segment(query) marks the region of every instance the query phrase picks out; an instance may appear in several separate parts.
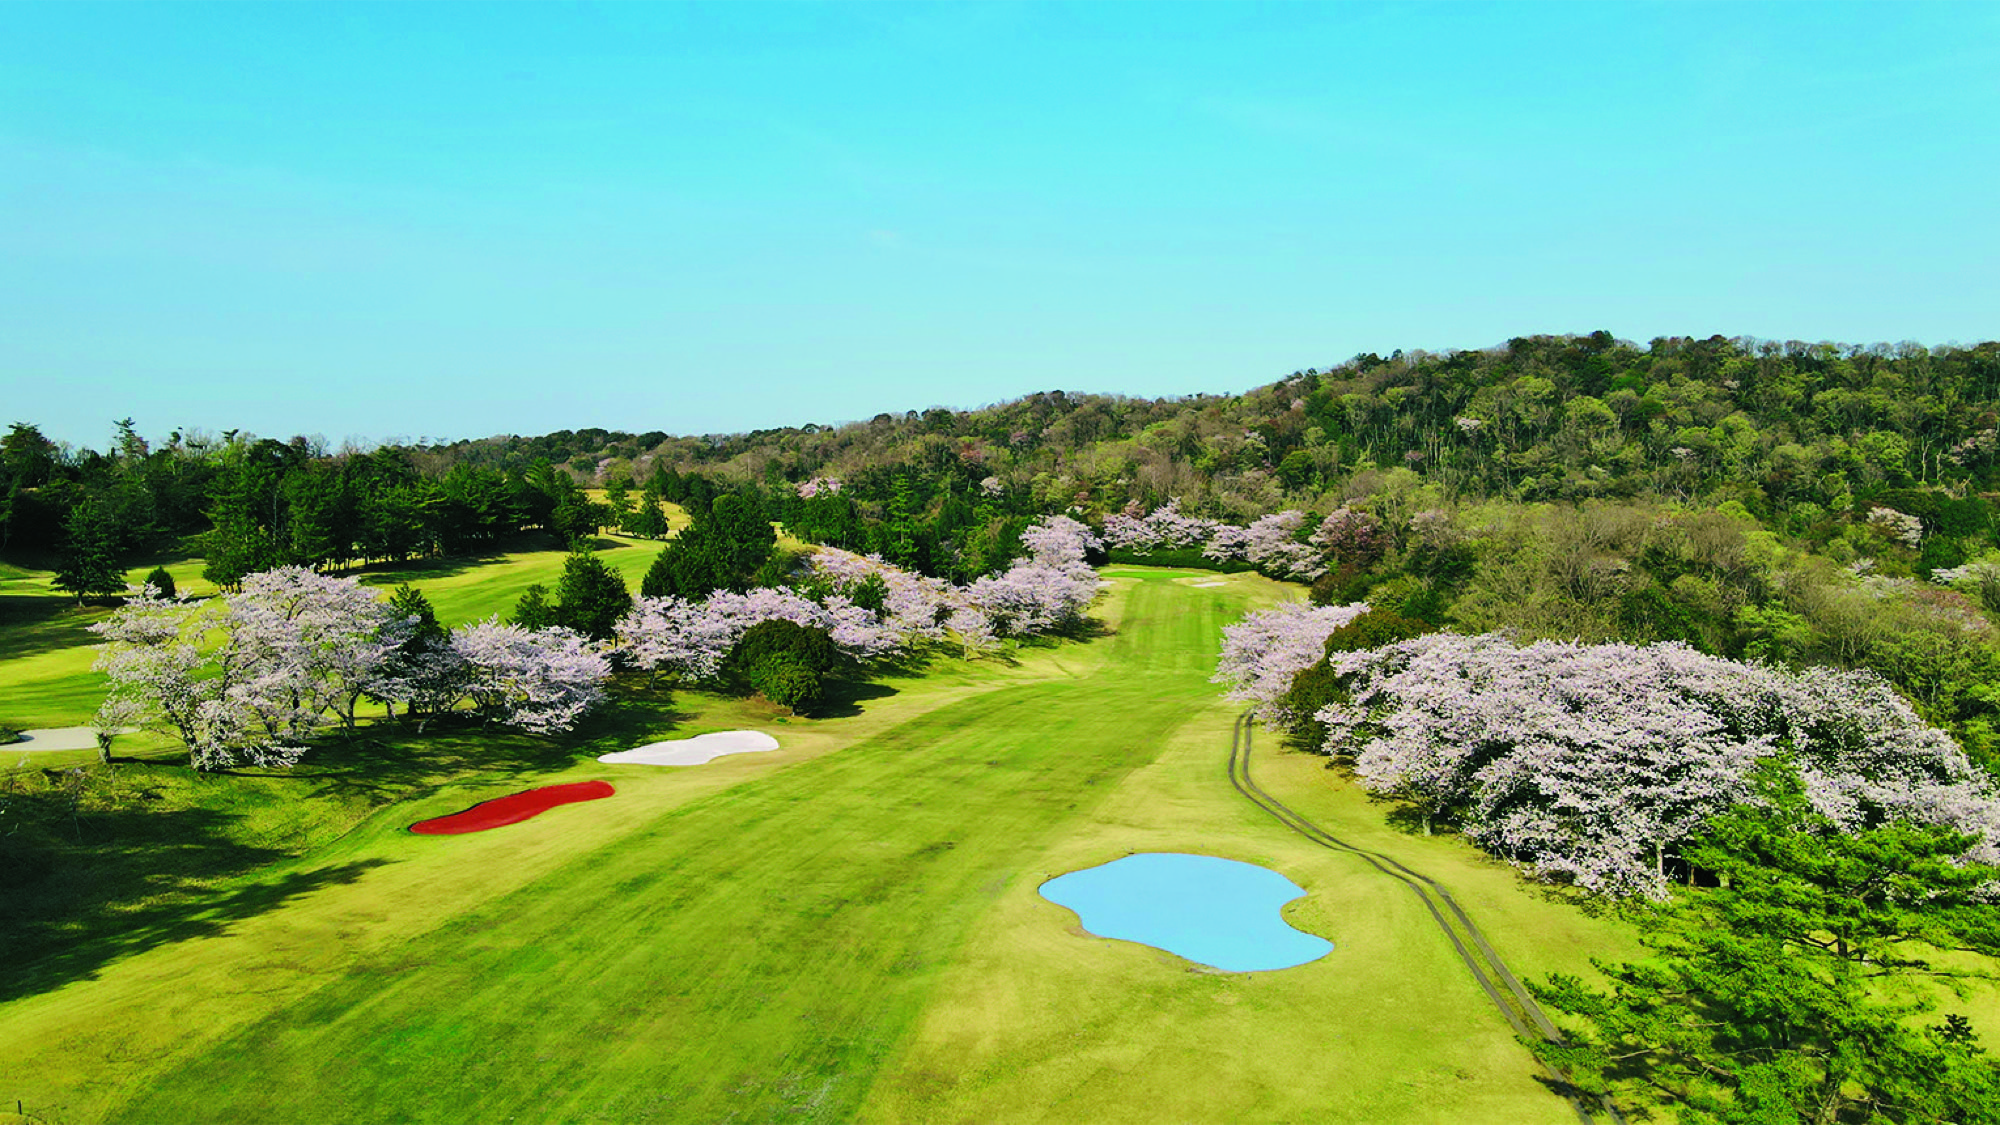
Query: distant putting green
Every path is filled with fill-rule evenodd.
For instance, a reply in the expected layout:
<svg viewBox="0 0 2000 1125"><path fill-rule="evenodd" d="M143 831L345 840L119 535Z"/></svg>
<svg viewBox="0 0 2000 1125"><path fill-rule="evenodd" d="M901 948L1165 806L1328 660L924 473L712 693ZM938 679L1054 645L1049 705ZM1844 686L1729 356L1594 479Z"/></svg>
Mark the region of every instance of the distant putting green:
<svg viewBox="0 0 2000 1125"><path fill-rule="evenodd" d="M1293 591L1248 575L1201 589L1186 571L1114 567L1100 613L1109 635L890 680L891 692L856 697L844 717L784 724L781 750L730 758L730 768L619 771L618 797L447 842L410 835L403 826L519 789L604 776L593 755L632 745L636 711L598 740L551 746L546 769L439 788L413 786L324 845L215 890L215 924L167 932L0 1007L0 1099L51 1119L85 1121L1220 1121L1573 1121L1417 903L1360 862L1293 836L1235 795L1223 776L1233 714L1209 682L1223 624ZM1201 852L1265 866L1311 892L1284 909L1298 930L1339 936L1340 954L1274 974L1216 974L1139 944L1083 941L1036 890L1047 878L1134 851ZM1588 955L1630 952L1625 930L1547 900L1457 842L1423 841L1451 862L1434 864L1522 972L1587 970ZM1260 748L1264 782L1343 830L1411 844L1309 757ZM763 725L741 702L682 693L649 736ZM465 572L422 581L459 619L505 598ZM214 779L210 785L284 788L284 779ZM302 778L293 797L309 808L326 786ZM417 740L395 754L433 753Z"/></svg>

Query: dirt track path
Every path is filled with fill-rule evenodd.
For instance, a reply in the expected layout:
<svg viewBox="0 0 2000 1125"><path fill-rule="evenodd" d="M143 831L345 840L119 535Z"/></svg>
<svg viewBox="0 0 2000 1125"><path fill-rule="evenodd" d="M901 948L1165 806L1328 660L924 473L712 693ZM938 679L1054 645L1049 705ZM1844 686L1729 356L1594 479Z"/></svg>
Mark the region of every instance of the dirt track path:
<svg viewBox="0 0 2000 1125"><path fill-rule="evenodd" d="M1242 795L1296 833L1324 847L1360 857L1377 870L1404 885L1424 904L1474 979L1520 1038L1561 1042L1559 1030L1493 948L1459 903L1438 883L1385 854L1353 845L1336 837L1264 791L1249 775L1254 724L1248 711L1234 722L1228 768L1230 782ZM1626 1121L1616 1106L1570 1092L1565 1094L1583 1125L1592 1125L1600 1112L1617 1125ZM1543 1063L1542 1067L1559 1089L1568 1090L1567 1076Z"/></svg>

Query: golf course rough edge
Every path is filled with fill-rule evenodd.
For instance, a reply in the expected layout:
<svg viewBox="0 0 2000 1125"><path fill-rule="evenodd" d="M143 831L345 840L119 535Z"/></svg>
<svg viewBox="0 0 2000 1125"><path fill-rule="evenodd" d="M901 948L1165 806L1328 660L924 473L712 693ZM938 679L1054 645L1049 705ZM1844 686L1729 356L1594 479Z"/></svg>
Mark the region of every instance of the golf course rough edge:
<svg viewBox="0 0 2000 1125"><path fill-rule="evenodd" d="M767 733L747 729L707 733L690 738L655 742L626 751L607 753L596 758L601 763L677 766L701 765L723 756L744 753L766 752L779 749L780 743Z"/></svg>
<svg viewBox="0 0 2000 1125"><path fill-rule="evenodd" d="M1282 917L1282 907L1307 892L1280 873L1258 865L1213 856L1172 852L1144 852L1049 879L1039 889L1043 898L1074 911L1088 934L1147 945L1193 962L1232 973L1265 972L1298 966L1324 957L1334 949L1331 942L1293 927Z"/></svg>
<svg viewBox="0 0 2000 1125"><path fill-rule="evenodd" d="M520 792L483 802L457 813L412 824L409 831L416 834L433 835L452 835L483 831L525 821L561 805L607 798L614 795L615 790L609 783L599 780L548 786Z"/></svg>

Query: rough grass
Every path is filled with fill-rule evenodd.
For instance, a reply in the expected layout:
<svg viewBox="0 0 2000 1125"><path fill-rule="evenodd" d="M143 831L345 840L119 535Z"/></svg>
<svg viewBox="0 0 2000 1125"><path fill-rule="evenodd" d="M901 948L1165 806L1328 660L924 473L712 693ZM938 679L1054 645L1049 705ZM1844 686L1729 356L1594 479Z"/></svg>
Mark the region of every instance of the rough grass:
<svg viewBox="0 0 2000 1125"><path fill-rule="evenodd" d="M1114 571L1107 636L966 666L951 661L849 695L840 718L786 722L760 704L702 696L630 697L578 738L553 742L456 730L445 737L331 745L295 777L209 779L231 796L174 796L216 841L286 853L274 863L243 854L159 897L135 928L113 905L67 914L66 952L10 960L25 982L0 1009L0 1095L50 1119L79 1121L462 1120L1131 1120L1560 1121L1565 1114L1408 893L1344 858L1313 849L1239 800L1222 773L1231 711L1207 681L1223 624L1282 589L1249 575L1203 590L1172 570ZM1251 975L1204 972L1154 949L1082 935L1073 915L1034 893L1042 878L1137 850L1195 850L1271 864L1312 892L1290 908L1294 923L1336 942L1334 955L1298 969ZM620 795L479 836L415 838L403 826L527 785L607 777ZM775 730L785 748L688 769L600 766L589 755L650 738L740 726ZM1487 929L1565 924L1525 946L1623 948L1613 923L1575 919L1496 870L1483 870ZM1258 765L1285 800L1308 799L1323 776L1287 772L1269 750ZM1359 803L1344 811L1379 824L1381 812ZM153 848L131 843L128 862L142 867Z"/></svg>

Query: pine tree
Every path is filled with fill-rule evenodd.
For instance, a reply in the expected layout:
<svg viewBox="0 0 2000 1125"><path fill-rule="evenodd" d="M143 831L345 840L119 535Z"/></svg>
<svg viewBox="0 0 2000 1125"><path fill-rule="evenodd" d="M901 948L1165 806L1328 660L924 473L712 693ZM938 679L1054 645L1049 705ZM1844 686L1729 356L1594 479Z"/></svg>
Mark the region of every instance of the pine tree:
<svg viewBox="0 0 2000 1125"><path fill-rule="evenodd" d="M512 616L512 623L525 630L538 631L555 624L555 608L548 600L546 587L538 583L527 587L518 601Z"/></svg>
<svg viewBox="0 0 2000 1125"><path fill-rule="evenodd" d="M1894 822L1850 833L1810 811L1796 782L1769 787L1769 807L1743 807L1719 821L1687 857L1723 879L1723 887L1691 890L1658 911L1643 932L1656 957L1641 963L1597 964L1612 986L1605 993L1563 974L1536 990L1544 1001L1588 1025L1564 1043L1536 1043L1535 1048L1589 1093L1637 1093L1669 1104L1682 1120L1695 1123L1811 1121L2000 1123L2000 1063L1982 1051L1964 1021L1919 1022L1936 1004L1914 980L1988 975L1934 959L1936 950L2000 954L2000 922L1982 896L1996 869L1960 859L1973 838L1942 828Z"/></svg>
<svg viewBox="0 0 2000 1125"><path fill-rule="evenodd" d="M101 504L92 499L78 505L71 511L64 525L64 543L53 581L56 587L76 596L79 601L119 593L125 588L124 576L116 555L116 529Z"/></svg>
<svg viewBox="0 0 2000 1125"><path fill-rule="evenodd" d="M170 573L163 567L156 567L146 576L144 584L154 588L162 599L172 599L178 596L175 581Z"/></svg>
<svg viewBox="0 0 2000 1125"><path fill-rule="evenodd" d="M578 550L567 558L557 589L557 602L554 612L554 623L571 629L597 640L609 640L619 619L630 610L632 600L622 578L593 553Z"/></svg>

